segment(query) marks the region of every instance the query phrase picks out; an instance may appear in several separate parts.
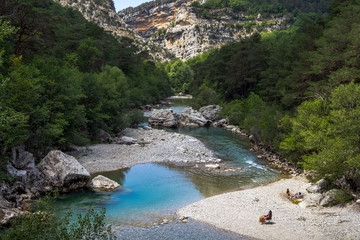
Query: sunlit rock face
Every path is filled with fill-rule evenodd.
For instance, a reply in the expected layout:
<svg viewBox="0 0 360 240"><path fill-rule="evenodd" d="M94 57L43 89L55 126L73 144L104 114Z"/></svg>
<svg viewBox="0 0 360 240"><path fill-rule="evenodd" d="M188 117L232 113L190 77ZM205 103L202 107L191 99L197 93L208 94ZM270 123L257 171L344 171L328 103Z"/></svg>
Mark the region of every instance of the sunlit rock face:
<svg viewBox="0 0 360 240"><path fill-rule="evenodd" d="M201 54L210 49L218 47L229 41L235 40L237 41L256 32L265 32L287 27L287 16L277 18L273 17L263 18L260 14L254 15L249 15L246 13L235 13L228 9L222 9L208 10L209 18L199 13L199 9L195 8L190 5L194 0L167 0L147 2L135 8L130 8L122 10L116 13L113 0L54 0L64 6L78 10L88 20L94 22L117 37L121 37L125 36L134 39L136 44L140 50L147 50L153 59L163 61L175 57L185 60ZM205 0L199 2L203 4Z"/></svg>
<svg viewBox="0 0 360 240"><path fill-rule="evenodd" d="M202 53L212 48L220 46L231 40L239 40L256 32L264 32L283 27L283 24L287 17L263 19L260 14L251 17L245 14L237 13L231 13L229 9L213 10L209 10L212 17L206 19L199 17L200 15L196 13L198 10L190 6L193 0L175 0L173 1L162 1L167 3L156 2L152 2L144 4L136 8L130 8L119 12L120 16L129 27L135 30L138 34L149 42L153 42L159 46L166 49L180 59L186 60Z"/></svg>
<svg viewBox="0 0 360 240"><path fill-rule="evenodd" d="M99 26L119 37L123 36L132 37L136 37L134 33L131 28L128 28L124 22L119 16L116 12L115 9L113 0L55 0L55 2L59 2L62 6L72 8L79 11L87 20L95 23Z"/></svg>

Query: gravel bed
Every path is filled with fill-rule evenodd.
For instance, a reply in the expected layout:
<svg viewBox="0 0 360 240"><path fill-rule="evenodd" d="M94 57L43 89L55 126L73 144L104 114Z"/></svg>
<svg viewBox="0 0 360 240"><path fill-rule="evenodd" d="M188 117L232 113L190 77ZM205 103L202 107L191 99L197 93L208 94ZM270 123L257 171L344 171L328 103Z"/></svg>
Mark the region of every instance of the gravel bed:
<svg viewBox="0 0 360 240"><path fill-rule="evenodd" d="M130 167L137 164L152 163L202 163L215 162L219 161L211 150L205 147L204 143L193 137L181 134L165 132L164 130L152 129L147 130L140 128L138 129L127 129L123 131L123 135L137 139L138 143L133 145L117 144L98 144L79 148L77 152L68 153L72 155L91 173L111 171Z"/></svg>
<svg viewBox="0 0 360 240"><path fill-rule="evenodd" d="M327 239L349 239L354 240L360 238L360 215L359 206L355 204L346 207L314 208L304 208L299 205L293 203L285 197L285 192L288 187L292 193L300 191L306 193L306 189L310 184L303 178L298 176L290 179L283 179L267 185L245 190L223 194L202 200L180 209L177 213L182 217L189 218L199 221L252 238L269 240L306 239L318 240ZM270 209L273 213L273 222L261 225L259 222L259 216L267 214Z"/></svg>

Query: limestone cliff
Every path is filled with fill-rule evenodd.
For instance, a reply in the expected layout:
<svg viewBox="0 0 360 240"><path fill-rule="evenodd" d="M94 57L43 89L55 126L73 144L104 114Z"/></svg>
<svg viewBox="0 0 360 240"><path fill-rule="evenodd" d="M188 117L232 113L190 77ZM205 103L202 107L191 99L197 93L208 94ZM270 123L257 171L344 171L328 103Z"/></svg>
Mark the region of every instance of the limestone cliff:
<svg viewBox="0 0 360 240"><path fill-rule="evenodd" d="M116 37L128 37L134 39L134 44L138 46L140 50L144 50L148 51L153 59L160 60L166 60L174 56L165 49L158 46L151 42L147 42L146 39L142 38L135 30L127 25L120 16L116 13L113 0L53 0L59 3L63 6L72 8L79 11L87 20L95 23L99 26L112 33Z"/></svg>
<svg viewBox="0 0 360 240"><path fill-rule="evenodd" d="M71 7L80 11L87 20L95 22L106 30L111 32L118 37L125 36L133 38L141 50L148 50L152 57L157 60L167 60L172 57L176 57L185 60L198 55L214 47L218 47L232 40L237 40L250 35L255 32L271 31L274 29L286 27L287 21L286 16L276 18L271 16L265 19L259 14L256 16L251 16L244 13L234 13L227 9L209 10L210 17L198 13L202 10L194 6L190 5L194 0L157 0L145 3L135 8L129 8L116 13L113 0L55 0L64 6Z"/></svg>
<svg viewBox="0 0 360 240"><path fill-rule="evenodd" d="M128 26L132 28L141 36L149 42L152 42L166 49L179 58L185 60L200 54L214 47L218 47L231 40L238 40L251 34L256 31L263 32L286 27L287 17L282 17L278 18L272 17L265 19L259 14L256 17L247 15L244 13L231 13L228 9L212 10L211 17L206 19L199 17L198 8L189 6L194 0L158 0L141 5L136 8L130 8L119 12L120 16Z"/></svg>
<svg viewBox="0 0 360 240"><path fill-rule="evenodd" d="M70 7L79 11L87 20L95 23L107 31L112 32L116 36L120 37L125 36L133 38L136 38L136 33L130 28L128 28L124 22L119 16L116 12L115 9L113 0L55 0L55 1L66 7Z"/></svg>

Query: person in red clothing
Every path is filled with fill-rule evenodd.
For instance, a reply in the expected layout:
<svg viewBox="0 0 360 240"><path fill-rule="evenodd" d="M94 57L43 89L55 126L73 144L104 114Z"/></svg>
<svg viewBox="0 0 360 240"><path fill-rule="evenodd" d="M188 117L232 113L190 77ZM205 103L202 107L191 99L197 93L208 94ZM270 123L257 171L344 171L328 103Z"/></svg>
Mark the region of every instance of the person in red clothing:
<svg viewBox="0 0 360 240"><path fill-rule="evenodd" d="M271 209L267 215L265 215L261 216L259 220L260 223L263 224L266 222L264 221L268 221L272 219L272 213Z"/></svg>

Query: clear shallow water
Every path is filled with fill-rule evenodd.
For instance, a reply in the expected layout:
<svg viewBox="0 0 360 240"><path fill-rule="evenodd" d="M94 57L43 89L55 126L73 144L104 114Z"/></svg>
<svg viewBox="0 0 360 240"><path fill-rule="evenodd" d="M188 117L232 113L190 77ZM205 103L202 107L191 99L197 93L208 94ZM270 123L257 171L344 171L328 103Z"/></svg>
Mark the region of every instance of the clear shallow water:
<svg viewBox="0 0 360 240"><path fill-rule="evenodd" d="M114 225L120 226L119 239L247 239L241 236L213 228L207 225L191 221L185 225L176 221L174 213L177 209L204 198L230 191L247 188L276 180L280 175L277 171L267 166L265 161L257 158L255 153L248 151L251 145L248 140L223 129L217 128L180 128L166 130L193 136L201 140L221 158L230 167L243 169L241 171L221 173L205 172L199 168L183 166L170 166L162 164L149 164L137 165L125 170L103 173L101 174L120 183L126 189L108 193L100 192L77 192L60 196L57 206L57 213L61 215L71 209L76 214L85 212L91 207L98 209L106 208L107 222ZM175 111L181 112L185 105L181 102L174 107L170 107ZM175 221L168 224L159 226L152 226L161 223L164 218Z"/></svg>
<svg viewBox="0 0 360 240"><path fill-rule="evenodd" d="M140 225L149 225L163 220L166 216L170 215L177 209L191 203L203 198L203 197L185 173L168 167L169 166L154 164L144 164L134 166L129 169L101 174L111 179L120 183L125 189L107 192L83 191L62 195L58 202L57 212L61 215L70 210L80 213L84 213L91 207L98 209L106 208L107 214L106 213L108 223L117 225L121 224Z"/></svg>

